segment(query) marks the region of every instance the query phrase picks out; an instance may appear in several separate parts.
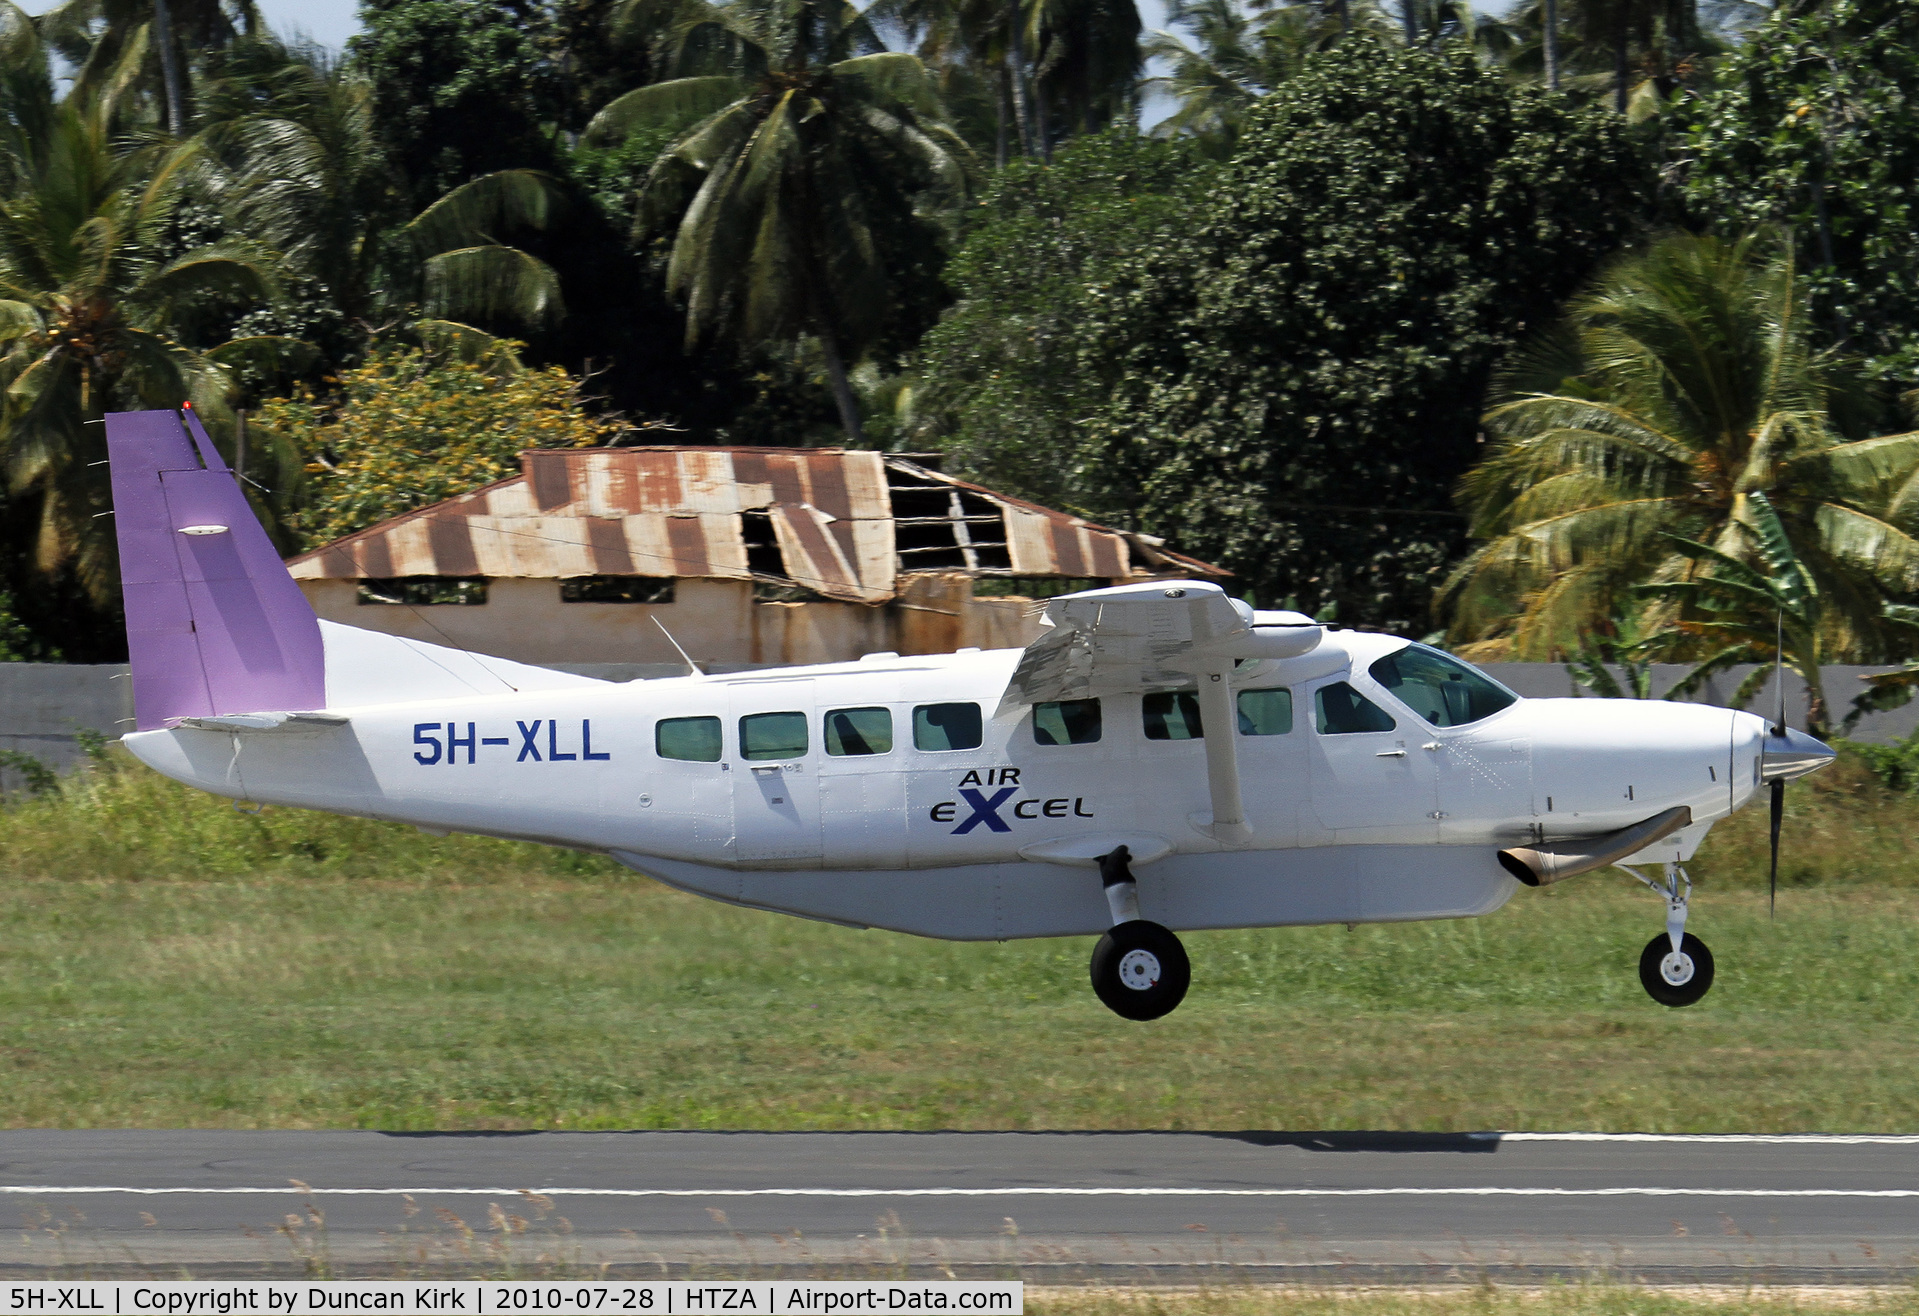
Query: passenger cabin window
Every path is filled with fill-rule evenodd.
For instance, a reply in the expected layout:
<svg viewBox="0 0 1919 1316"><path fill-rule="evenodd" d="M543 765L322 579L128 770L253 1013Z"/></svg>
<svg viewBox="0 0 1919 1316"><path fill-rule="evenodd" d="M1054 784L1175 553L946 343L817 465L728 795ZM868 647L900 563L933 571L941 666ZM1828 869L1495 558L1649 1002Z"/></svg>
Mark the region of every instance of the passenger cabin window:
<svg viewBox="0 0 1919 1316"><path fill-rule="evenodd" d="M1439 651L1415 644L1374 662L1369 669L1371 676L1425 721L1437 727L1455 727L1477 722L1511 705L1518 698L1471 667Z"/></svg>
<svg viewBox="0 0 1919 1316"><path fill-rule="evenodd" d="M1237 696L1238 729L1242 736L1270 736L1290 734L1293 724L1293 703L1290 688L1243 690Z"/></svg>
<svg viewBox="0 0 1919 1316"><path fill-rule="evenodd" d="M661 758L700 762L718 762L722 756L721 720L716 716L663 719L656 723L656 751Z"/></svg>
<svg viewBox="0 0 1919 1316"><path fill-rule="evenodd" d="M1338 682L1318 689L1315 694L1317 731L1323 735L1383 732L1395 730L1397 724L1392 717L1345 682Z"/></svg>
<svg viewBox="0 0 1919 1316"><path fill-rule="evenodd" d="M833 756L855 756L888 754L893 748L892 712L883 707L869 707L828 711L824 719L824 739L827 754Z"/></svg>
<svg viewBox="0 0 1919 1316"><path fill-rule="evenodd" d="M1038 703L1033 708L1033 732L1036 743L1043 746L1056 746L1086 744L1099 741L1102 733L1101 707L1098 699Z"/></svg>
<svg viewBox="0 0 1919 1316"><path fill-rule="evenodd" d="M1146 694L1141 701L1145 735L1148 740L1192 740L1204 737L1197 693L1185 691Z"/></svg>
<svg viewBox="0 0 1919 1316"><path fill-rule="evenodd" d="M915 748L924 751L946 751L978 748L983 742L983 724L980 706L975 703L943 703L917 706L913 714L913 731Z"/></svg>
<svg viewBox="0 0 1919 1316"><path fill-rule="evenodd" d="M808 717L802 712L772 712L745 716L740 719L740 747L742 757L747 760L768 760L789 759L804 756L808 749Z"/></svg>

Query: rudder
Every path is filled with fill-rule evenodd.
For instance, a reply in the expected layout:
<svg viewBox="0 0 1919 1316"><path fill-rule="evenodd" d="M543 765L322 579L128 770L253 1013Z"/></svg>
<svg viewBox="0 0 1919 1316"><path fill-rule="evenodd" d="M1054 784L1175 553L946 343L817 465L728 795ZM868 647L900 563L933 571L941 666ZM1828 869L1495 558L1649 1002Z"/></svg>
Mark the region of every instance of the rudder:
<svg viewBox="0 0 1919 1316"><path fill-rule="evenodd" d="M237 482L192 412L158 410L105 415L137 725L140 730L161 729L186 717L269 711L314 711L326 706L324 650L317 618L260 525Z"/></svg>

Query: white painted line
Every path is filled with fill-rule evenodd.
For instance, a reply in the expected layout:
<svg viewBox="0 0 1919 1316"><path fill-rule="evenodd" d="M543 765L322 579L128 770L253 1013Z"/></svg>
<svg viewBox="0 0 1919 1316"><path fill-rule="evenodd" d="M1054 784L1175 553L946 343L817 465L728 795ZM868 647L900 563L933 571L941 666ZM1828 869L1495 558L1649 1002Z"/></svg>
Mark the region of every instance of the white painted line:
<svg viewBox="0 0 1919 1316"><path fill-rule="evenodd" d="M0 1194L33 1196L122 1195L425 1196L453 1195L697 1199L772 1197L817 1198L971 1197L1310 1198L1425 1197L1709 1197L1839 1199L1919 1199L1919 1189L1770 1189L1655 1187L1570 1188L1477 1186L1431 1187L1214 1189L1197 1187L1078 1187L762 1188L672 1189L448 1187L373 1188L52 1186L0 1185Z"/></svg>
<svg viewBox="0 0 1919 1316"><path fill-rule="evenodd" d="M1782 1135L1730 1134L1595 1133L1582 1132L1512 1132L1476 1134L1468 1136L1493 1142L1658 1143L1796 1145L1919 1145L1919 1135L1786 1134Z"/></svg>

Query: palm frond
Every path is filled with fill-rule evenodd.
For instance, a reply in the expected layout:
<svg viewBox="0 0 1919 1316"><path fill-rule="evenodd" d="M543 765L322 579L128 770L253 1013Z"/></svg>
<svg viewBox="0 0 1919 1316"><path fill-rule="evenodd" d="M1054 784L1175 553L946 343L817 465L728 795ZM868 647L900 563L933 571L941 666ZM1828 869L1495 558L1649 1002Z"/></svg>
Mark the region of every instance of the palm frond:
<svg viewBox="0 0 1919 1316"><path fill-rule="evenodd" d="M664 126L670 129L713 115L740 100L748 90L743 79L729 74L676 79L639 88L620 96L602 108L589 123L583 136L586 143L596 145L623 138L638 128Z"/></svg>
<svg viewBox="0 0 1919 1316"><path fill-rule="evenodd" d="M415 217L404 229L422 255L432 256L460 249L500 244L516 229L546 230L566 203L563 191L552 176L540 170L512 169L484 175L452 189Z"/></svg>
<svg viewBox="0 0 1919 1316"><path fill-rule="evenodd" d="M433 255L425 263L426 304L430 315L438 319L495 321L510 320L535 328L555 324L565 313L558 276L550 266L524 251L503 245L479 245Z"/></svg>

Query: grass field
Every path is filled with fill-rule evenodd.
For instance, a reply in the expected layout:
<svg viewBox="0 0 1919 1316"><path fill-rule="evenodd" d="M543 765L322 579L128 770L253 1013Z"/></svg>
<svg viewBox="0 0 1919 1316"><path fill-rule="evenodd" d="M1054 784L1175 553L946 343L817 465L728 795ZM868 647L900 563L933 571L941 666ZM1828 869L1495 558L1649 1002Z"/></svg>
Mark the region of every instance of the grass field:
<svg viewBox="0 0 1919 1316"><path fill-rule="evenodd" d="M1517 895L1499 914L1468 922L1190 934L1195 989L1177 1014L1151 1025L1127 1024L1104 1011L1085 985L1086 940L960 946L746 912L686 897L587 857L276 810L250 817L137 770L111 770L8 812L0 862L0 1120L6 1126L1013 1128L1244 1128L1909 1130L1919 1123L1919 886L1907 845L1919 804L1848 768L1819 791L1796 791L1781 917L1768 923L1762 889L1764 816L1746 813L1713 838L1692 923L1718 956L1719 983L1703 1005L1672 1012L1644 998L1633 971L1639 949L1661 927L1661 906L1615 875Z"/></svg>

